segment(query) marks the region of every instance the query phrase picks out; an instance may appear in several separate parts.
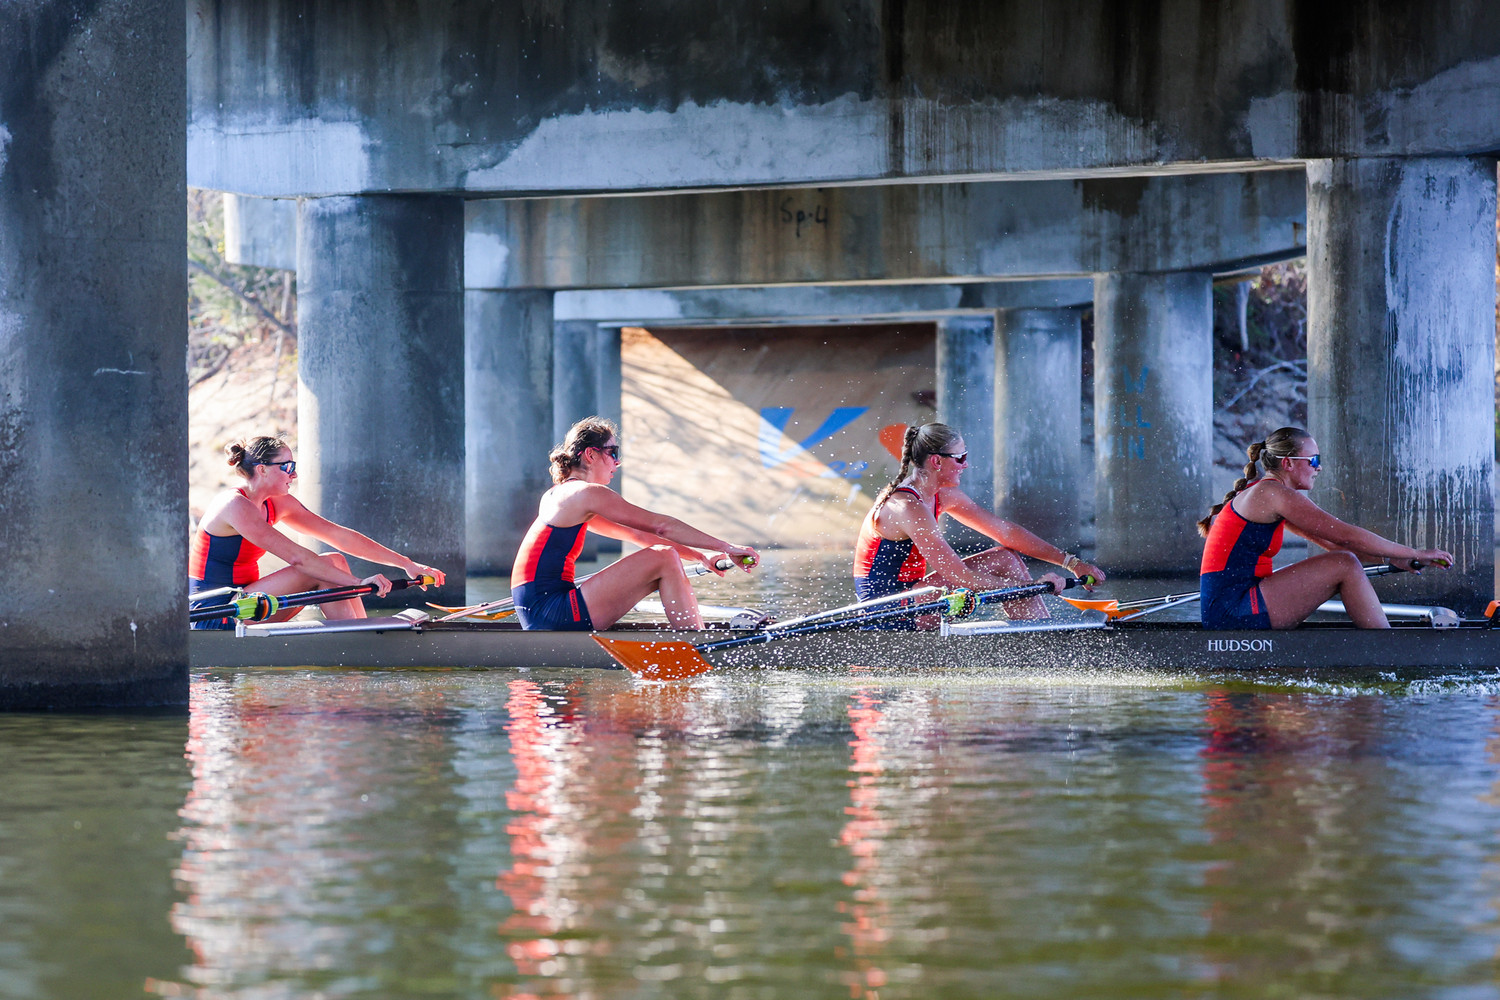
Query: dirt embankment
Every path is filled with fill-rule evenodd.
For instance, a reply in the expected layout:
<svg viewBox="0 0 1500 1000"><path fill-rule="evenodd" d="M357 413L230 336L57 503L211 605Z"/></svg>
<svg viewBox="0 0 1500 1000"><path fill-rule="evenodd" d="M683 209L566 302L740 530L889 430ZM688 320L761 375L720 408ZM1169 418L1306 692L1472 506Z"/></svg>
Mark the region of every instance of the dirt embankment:
<svg viewBox="0 0 1500 1000"><path fill-rule="evenodd" d="M269 338L265 341L244 344L234 349L217 372L189 389L189 509L195 524L208 501L221 489L239 485L240 479L226 464L222 447L235 439L267 434L283 437L296 450L297 369L295 355L287 350L277 362L274 341Z"/></svg>

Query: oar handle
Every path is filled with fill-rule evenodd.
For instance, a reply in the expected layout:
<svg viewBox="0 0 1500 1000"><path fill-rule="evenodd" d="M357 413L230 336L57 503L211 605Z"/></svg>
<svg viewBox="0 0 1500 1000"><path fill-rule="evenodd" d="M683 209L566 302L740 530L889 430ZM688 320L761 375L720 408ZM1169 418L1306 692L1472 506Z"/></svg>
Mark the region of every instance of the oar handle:
<svg viewBox="0 0 1500 1000"><path fill-rule="evenodd" d="M359 584L297 593L288 595L273 595L252 592L227 603L195 609L190 612L190 623L228 618L244 621L258 621L266 619L285 608L325 603L376 593L379 588L374 584ZM434 585L435 578L423 575L414 579L400 578L391 581L391 590L399 590L414 586Z"/></svg>

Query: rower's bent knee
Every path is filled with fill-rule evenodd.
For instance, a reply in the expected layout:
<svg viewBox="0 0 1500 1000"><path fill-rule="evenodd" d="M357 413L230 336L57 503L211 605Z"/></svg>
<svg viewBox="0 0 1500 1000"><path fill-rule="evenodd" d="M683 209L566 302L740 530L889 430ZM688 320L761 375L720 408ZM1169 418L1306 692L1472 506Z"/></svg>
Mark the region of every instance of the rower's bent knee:
<svg viewBox="0 0 1500 1000"><path fill-rule="evenodd" d="M320 558L331 565L345 572L349 572L350 569L347 557L342 552L328 552L320 555Z"/></svg>

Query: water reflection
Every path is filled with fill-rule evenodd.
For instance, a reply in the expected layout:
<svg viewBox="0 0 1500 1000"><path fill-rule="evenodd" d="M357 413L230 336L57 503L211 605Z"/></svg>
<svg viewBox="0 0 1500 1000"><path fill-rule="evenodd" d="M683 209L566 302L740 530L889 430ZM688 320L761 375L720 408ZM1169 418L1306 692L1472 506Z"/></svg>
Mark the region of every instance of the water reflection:
<svg viewBox="0 0 1500 1000"><path fill-rule="evenodd" d="M1265 996L1499 996L1496 875L1500 851L1500 717L1493 697L1322 694L1189 685L1144 687L1043 676L727 673L684 685L639 685L621 672L358 671L208 673L194 678L192 716L143 733L99 720L0 720L0 995L26 998L155 995L217 997L722 997Z"/></svg>

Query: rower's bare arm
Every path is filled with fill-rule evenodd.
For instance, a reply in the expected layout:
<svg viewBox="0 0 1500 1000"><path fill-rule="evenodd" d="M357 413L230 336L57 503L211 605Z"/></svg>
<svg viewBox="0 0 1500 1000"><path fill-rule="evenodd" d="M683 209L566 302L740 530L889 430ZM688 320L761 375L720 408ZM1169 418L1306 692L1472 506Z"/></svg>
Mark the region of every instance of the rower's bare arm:
<svg viewBox="0 0 1500 1000"><path fill-rule="evenodd" d="M578 503L586 504L588 516L642 532L652 538L647 544L671 543L681 553L683 549L725 552L747 570L758 561L758 554L749 547L734 545L691 526L677 518L651 511L630 503L603 485L592 484L579 490L564 502L564 507ZM703 558L701 553L694 551L690 558Z"/></svg>
<svg viewBox="0 0 1500 1000"><path fill-rule="evenodd" d="M1041 538L1018 524L1001 518L975 502L959 489L943 489L942 494L944 510L960 522L986 535L1007 548L1026 556L1061 567L1079 577L1091 577L1096 583L1107 579L1102 570L1077 558L1060 547Z"/></svg>
<svg viewBox="0 0 1500 1000"><path fill-rule="evenodd" d="M643 548L656 545L669 545L685 559L701 560L703 554L690 546L613 521L597 513L588 523L588 530L609 537L632 543Z"/></svg>
<svg viewBox="0 0 1500 1000"><path fill-rule="evenodd" d="M295 500L295 506L285 512L280 520L302 533L318 539L340 551L367 561L402 569L410 577L431 576L438 585L444 584L445 574L441 570L418 563L357 531L322 517Z"/></svg>
<svg viewBox="0 0 1500 1000"><path fill-rule="evenodd" d="M1284 518L1292 530L1325 548L1333 550L1347 550L1367 559L1392 558L1407 560L1418 557L1418 550L1383 537L1375 533L1343 521L1325 511L1301 493L1285 487L1277 486L1266 493L1271 512Z"/></svg>
<svg viewBox="0 0 1500 1000"><path fill-rule="evenodd" d="M332 585L355 585L361 583L360 579L331 565L312 550L294 541L265 521L261 510L249 500L239 497L227 504L219 519L250 543L263 549L314 579ZM291 516L283 515L282 522L297 525ZM286 497L279 501L283 506L292 498Z"/></svg>

